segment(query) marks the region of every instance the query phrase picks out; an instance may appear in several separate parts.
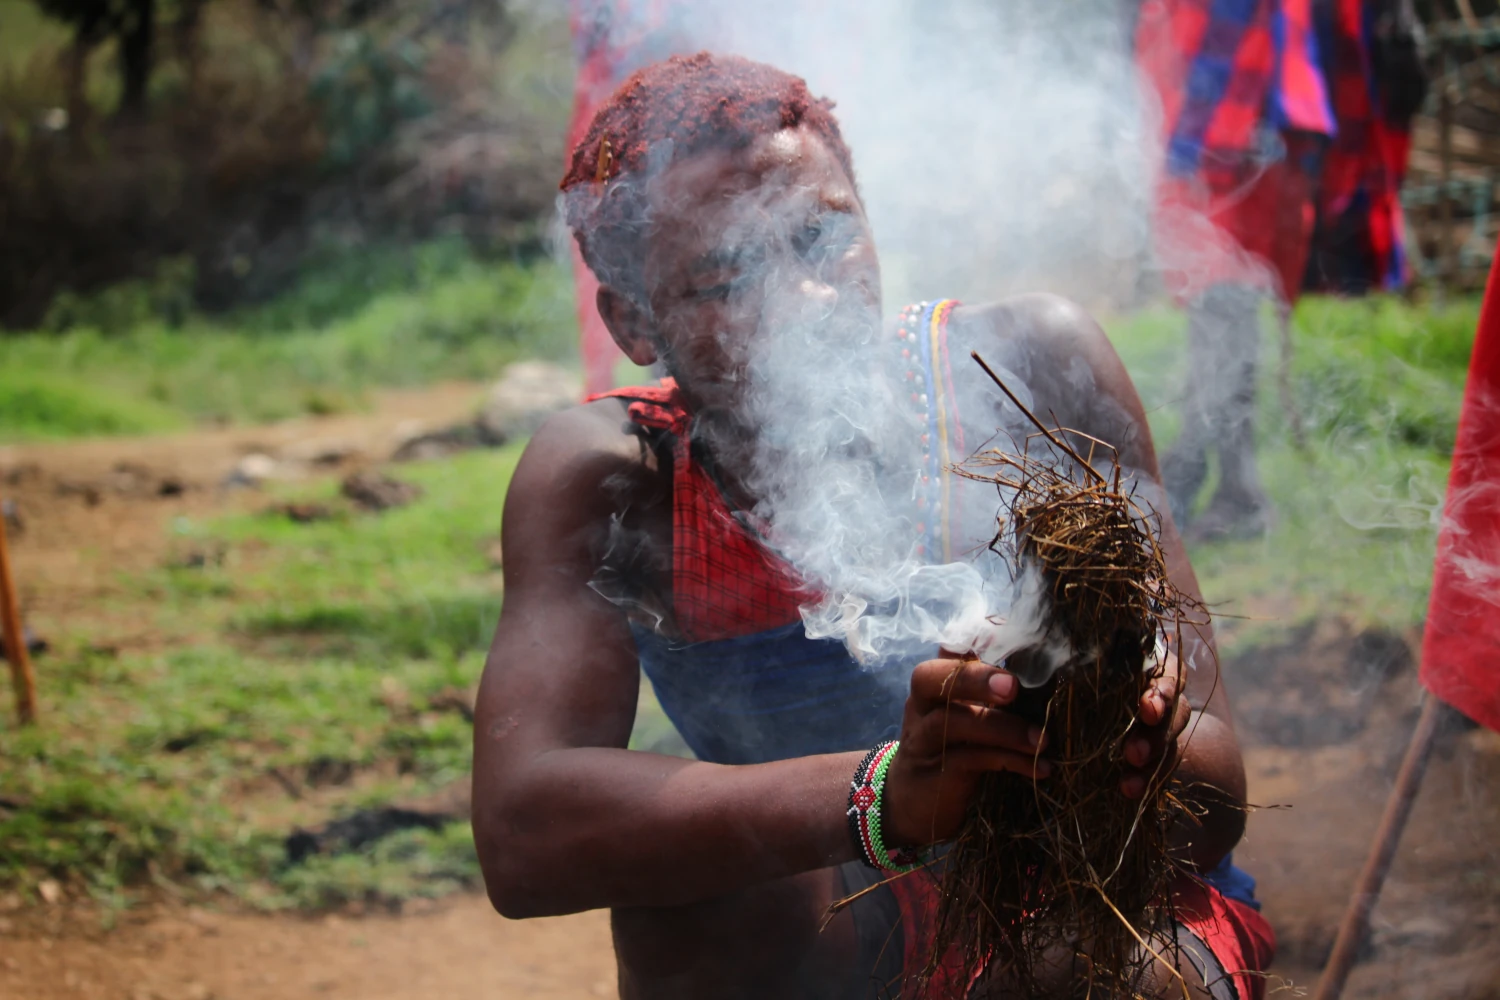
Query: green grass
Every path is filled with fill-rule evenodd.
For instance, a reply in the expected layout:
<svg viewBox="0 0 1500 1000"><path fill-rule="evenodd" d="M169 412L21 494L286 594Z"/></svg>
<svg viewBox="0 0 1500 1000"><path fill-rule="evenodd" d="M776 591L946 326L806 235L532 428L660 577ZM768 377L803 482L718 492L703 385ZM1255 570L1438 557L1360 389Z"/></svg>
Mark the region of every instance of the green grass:
<svg viewBox="0 0 1500 1000"><path fill-rule="evenodd" d="M131 578L104 610L145 616L159 651L117 654L100 649L112 637L85 624L53 637L61 648L41 661L42 726L0 731L0 883L30 894L48 877L114 906L126 905L142 886L165 883L180 893L226 893L259 907L326 907L353 901L383 905L478 884L478 869L466 822L435 831L407 830L358 849L289 864L282 844L287 833L358 809L411 798L468 778L471 725L447 703L476 684L501 604L500 576L487 554L500 528L501 501L522 445L396 468L396 475L424 487L424 498L405 508L302 525L266 512L174 524L174 550L222 553L199 568L165 567ZM668 750L680 746L648 691L643 694L637 745ZM281 493L332 501L331 482ZM301 786L302 799L288 796L282 778Z"/></svg>
<svg viewBox="0 0 1500 1000"><path fill-rule="evenodd" d="M1293 400L1306 428L1307 451L1295 447L1275 376L1281 359L1275 336L1267 335L1262 356L1258 455L1266 487L1276 506L1276 524L1267 538L1189 547L1206 596L1222 613L1219 628L1230 644L1291 620L1338 614L1358 625L1381 624L1397 630L1417 625L1425 614L1438 521L1478 307L1477 299L1436 308L1385 297L1355 302L1311 297L1300 304L1293 319L1293 354L1288 379ZM1162 308L1109 324L1112 337L1141 391L1160 451L1178 431L1177 402L1185 374L1186 323L1180 313Z"/></svg>
<svg viewBox="0 0 1500 1000"><path fill-rule="evenodd" d="M151 287L59 303L52 319L63 330L0 337L0 443L88 434L133 433L206 423L251 423L361 407L371 389L419 385L442 379L485 379L518 357L571 358L575 339L570 287L565 271L550 263L483 263L438 244L411 253L369 253L358 257L386 290L372 293L361 270L345 263L314 270L296 291L262 307L215 320L192 316L177 326L157 316Z"/></svg>
<svg viewBox="0 0 1500 1000"><path fill-rule="evenodd" d="M59 49L69 41L69 32L65 26L45 17L32 0L0 0L0 74L22 65L40 50Z"/></svg>
<svg viewBox="0 0 1500 1000"><path fill-rule="evenodd" d="M197 569L163 568L133 580L115 603L147 616L161 651L112 655L94 647L108 635L62 634L59 652L43 661L43 727L0 731L0 798L12 804L0 811L0 880L30 890L41 878L54 877L105 899L158 878L198 891L229 890L261 905L325 905L346 900L421 894L475 881L477 871L463 831L409 833L354 854L289 866L279 845L295 825L317 823L356 807L424 793L467 776L471 733L464 717L431 701L476 683L500 603L499 576L486 562L485 547L498 531L500 505L519 447L401 468L400 475L425 487L425 498L404 509L302 526L273 515L240 515L210 524L177 524L182 546L211 545L224 553L222 564ZM304 786L302 801L288 797L273 770ZM317 786L318 771L350 775L347 785ZM401 861L414 851L426 858L418 865Z"/></svg>

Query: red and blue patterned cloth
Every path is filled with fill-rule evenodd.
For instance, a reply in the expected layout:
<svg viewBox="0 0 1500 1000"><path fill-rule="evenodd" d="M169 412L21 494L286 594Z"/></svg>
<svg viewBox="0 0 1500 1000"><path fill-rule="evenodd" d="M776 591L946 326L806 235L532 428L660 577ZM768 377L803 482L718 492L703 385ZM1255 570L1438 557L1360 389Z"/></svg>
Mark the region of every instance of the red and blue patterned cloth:
<svg viewBox="0 0 1500 1000"><path fill-rule="evenodd" d="M1319 49L1339 130L1324 155L1318 204L1319 226L1310 276L1314 287L1353 292L1400 288L1409 277L1400 194L1411 144L1409 112L1387 106L1386 91L1377 72L1375 49L1379 5L1361 0L1333 0L1318 7L1316 25ZM1418 95L1426 89L1418 82Z"/></svg>
<svg viewBox="0 0 1500 1000"><path fill-rule="evenodd" d="M1137 64L1160 104L1164 167L1153 212L1153 225L1165 286L1179 300L1193 300L1214 284L1229 283L1263 287L1290 303L1301 287L1315 221L1315 189L1319 150L1335 129L1313 33L1310 0L1148 0L1142 7L1135 37Z"/></svg>
<svg viewBox="0 0 1500 1000"><path fill-rule="evenodd" d="M1142 6L1136 37L1137 62L1160 98L1167 170L1178 177L1237 165L1266 155L1268 132L1298 131L1330 136L1334 133L1333 115L1317 54L1309 0L1150 0Z"/></svg>
<svg viewBox="0 0 1500 1000"><path fill-rule="evenodd" d="M1308 271L1313 286L1348 291L1400 287L1408 277L1399 194L1410 146L1409 117L1388 107L1375 48L1383 6L1370 0L1330 0L1314 8L1311 0L1146 0L1136 32L1137 64L1159 99L1165 169L1157 206L1158 243L1170 290L1187 299L1219 281L1269 285L1286 301L1294 301Z"/></svg>

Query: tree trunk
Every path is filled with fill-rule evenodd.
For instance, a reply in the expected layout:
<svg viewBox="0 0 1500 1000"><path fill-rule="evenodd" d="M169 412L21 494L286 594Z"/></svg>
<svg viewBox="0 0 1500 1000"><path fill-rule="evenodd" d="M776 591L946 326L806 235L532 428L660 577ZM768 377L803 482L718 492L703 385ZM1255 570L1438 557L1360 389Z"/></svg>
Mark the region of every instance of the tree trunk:
<svg viewBox="0 0 1500 1000"><path fill-rule="evenodd" d="M87 80L88 60L101 39L102 17L92 16L76 25L73 41L66 58L66 94L70 131L76 136L89 114L87 99Z"/></svg>
<svg viewBox="0 0 1500 1000"><path fill-rule="evenodd" d="M130 0L123 32L120 36L120 60L122 87L122 96L119 110L122 115L136 117L144 114L152 63L155 27L155 0Z"/></svg>
<svg viewBox="0 0 1500 1000"><path fill-rule="evenodd" d="M176 56L183 63L188 93L195 93L199 83L201 66L199 38L203 0L182 0L174 27Z"/></svg>

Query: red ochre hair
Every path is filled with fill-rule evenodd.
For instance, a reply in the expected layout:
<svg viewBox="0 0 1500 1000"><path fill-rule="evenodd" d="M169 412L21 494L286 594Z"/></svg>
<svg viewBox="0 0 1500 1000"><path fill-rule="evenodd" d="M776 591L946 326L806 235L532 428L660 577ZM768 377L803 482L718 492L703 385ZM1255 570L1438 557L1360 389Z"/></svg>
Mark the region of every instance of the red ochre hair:
<svg viewBox="0 0 1500 1000"><path fill-rule="evenodd" d="M597 110L584 137L573 149L569 168L560 185L565 197L565 216L586 262L601 282L645 305L641 271L642 241L650 225L641 181L677 160L712 149L742 150L760 136L803 125L825 140L852 180L852 160L828 100L812 96L803 78L741 57L702 53L674 57L638 70Z"/></svg>

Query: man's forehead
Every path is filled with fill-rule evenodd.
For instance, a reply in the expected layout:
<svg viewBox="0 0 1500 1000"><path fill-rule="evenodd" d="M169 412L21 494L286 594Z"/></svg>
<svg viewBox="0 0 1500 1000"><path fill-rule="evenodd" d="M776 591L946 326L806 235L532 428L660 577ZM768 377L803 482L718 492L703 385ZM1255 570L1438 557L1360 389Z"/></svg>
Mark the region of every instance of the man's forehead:
<svg viewBox="0 0 1500 1000"><path fill-rule="evenodd" d="M711 150L675 164L664 173L656 192L659 209L670 215L731 215L751 203L767 208L780 202L822 199L837 203L836 207L852 211L855 195L838 161L821 138L802 127L782 130L759 138L744 150Z"/></svg>

